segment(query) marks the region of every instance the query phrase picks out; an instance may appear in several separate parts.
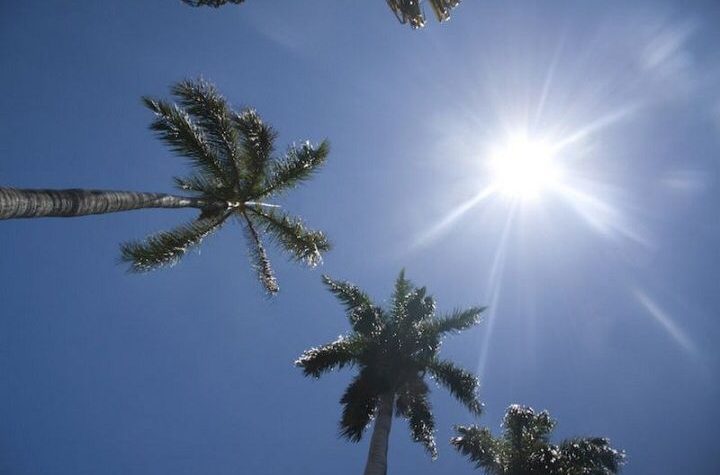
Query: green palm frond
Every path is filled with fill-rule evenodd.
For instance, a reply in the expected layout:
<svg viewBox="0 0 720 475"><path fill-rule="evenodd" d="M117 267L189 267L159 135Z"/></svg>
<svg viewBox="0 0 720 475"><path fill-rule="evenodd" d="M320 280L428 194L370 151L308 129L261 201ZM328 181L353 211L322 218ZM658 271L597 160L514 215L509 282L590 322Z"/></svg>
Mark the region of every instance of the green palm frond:
<svg viewBox="0 0 720 475"><path fill-rule="evenodd" d="M457 332L465 330L479 323L481 314L485 311L486 307L472 307L465 310L456 309L449 315L443 317L430 320L426 320L421 324L423 331L440 335L451 332Z"/></svg>
<svg viewBox="0 0 720 475"><path fill-rule="evenodd" d="M242 216L246 224L245 228L250 246L250 255L252 264L260 281L268 293L272 295L279 291L279 287L262 241L254 224L247 214L243 213Z"/></svg>
<svg viewBox="0 0 720 475"><path fill-rule="evenodd" d="M221 156L223 168L230 172L233 182L238 183L240 176L242 164L240 160L238 146L239 134L232 121L230 109L226 100L213 85L202 79L196 80L186 80L176 83L171 89L171 93L175 96L182 107L192 118L195 124L203 130L207 141L213 149Z"/></svg>
<svg viewBox="0 0 720 475"><path fill-rule="evenodd" d="M186 4L194 7L207 6L214 7L216 8L226 4L241 4L246 0L180 0Z"/></svg>
<svg viewBox="0 0 720 475"><path fill-rule="evenodd" d="M405 390L399 393L397 399L396 404L398 416L407 417L410 430L414 441L423 444L427 452L433 459L437 457L437 448L434 437L435 425L434 418L429 400L429 389L426 383L418 376L406 386Z"/></svg>
<svg viewBox="0 0 720 475"><path fill-rule="evenodd" d="M407 302L410 294L413 289L412 283L405 276L405 270L402 269L395 282L393 293L391 298L392 306L392 315L395 322L399 322L405 319L407 315Z"/></svg>
<svg viewBox="0 0 720 475"><path fill-rule="evenodd" d="M330 150L328 141L323 141L319 146L314 147L308 142L305 143L298 147L293 145L286 153L284 158L273 162L268 173L267 182L264 189L260 194L262 196L291 188L310 178L325 162Z"/></svg>
<svg viewBox="0 0 720 475"><path fill-rule="evenodd" d="M156 114L156 119L151 123L150 127L162 141L169 145L172 151L181 156L187 157L196 168L203 174L209 177L213 177L227 184L225 169L212 147L208 142L205 134L192 120L188 114L176 105L160 100L144 97L143 104Z"/></svg>
<svg viewBox="0 0 720 475"><path fill-rule="evenodd" d="M121 244L121 260L130 263L130 270L136 272L143 272L155 269L159 267L174 264L191 248L198 245L205 237L221 226L227 215L214 215L178 227L170 231L158 233L149 237L143 241L134 241Z"/></svg>
<svg viewBox="0 0 720 475"><path fill-rule="evenodd" d="M364 342L361 338L355 337L341 337L336 341L318 348L313 348L304 352L299 359L295 362L296 366L301 367L305 376L320 377L323 373L331 371L335 369L341 369L356 362Z"/></svg>
<svg viewBox="0 0 720 475"><path fill-rule="evenodd" d="M506 473L502 458L502 449L496 440L488 429L479 427L474 426L456 426L455 429L457 435L451 439L451 443L462 455L467 457L479 469L484 469L488 474L499 475Z"/></svg>
<svg viewBox="0 0 720 475"><path fill-rule="evenodd" d="M610 445L608 440L604 438L574 438L562 442L559 447L560 463L563 469L563 474L580 474L607 475L618 473L621 467L624 462L625 456L624 452L613 449Z"/></svg>
<svg viewBox="0 0 720 475"><path fill-rule="evenodd" d="M240 113L233 114L232 119L240 134L240 140L242 159L248 187L254 194L260 192L262 184L266 181L268 168L271 162L274 149L273 143L277 135L273 128L263 122L255 110L248 109Z"/></svg>
<svg viewBox="0 0 720 475"><path fill-rule="evenodd" d="M537 441L546 442L555 425L555 421L550 416L548 412L544 411L537 413L531 407L513 404L509 407L503 420L503 424L508 440L515 446L521 446L534 443Z"/></svg>
<svg viewBox="0 0 720 475"><path fill-rule="evenodd" d="M357 443L362 437L363 432L371 420L373 416L379 400L379 393L376 386L370 378L367 370L363 370L354 378L352 383L348 386L340 401L343 406L342 417L340 423L341 436Z"/></svg>
<svg viewBox="0 0 720 475"><path fill-rule="evenodd" d="M253 214L262 219L263 230L279 243L281 248L289 253L295 260L303 262L312 267L322 263L322 252L328 252L331 246L324 233L307 229L301 220L289 216L289 215L271 210L266 211L258 207L251 210Z"/></svg>
<svg viewBox="0 0 720 475"><path fill-rule="evenodd" d="M383 321L383 313L381 309L373 305L369 297L361 290L356 286L348 282L336 281L323 274L323 282L328 288L344 306L353 331L368 337L381 328Z"/></svg>
<svg viewBox="0 0 720 475"><path fill-rule="evenodd" d="M427 369L435 380L449 391L456 399L462 403L474 414L480 414L482 411L482 405L478 400L476 396L479 384L477 378L468 372L456 366L451 362L436 359L428 363Z"/></svg>
<svg viewBox="0 0 720 475"><path fill-rule="evenodd" d="M218 199L223 199L223 184L214 178L201 175L194 175L187 177L174 177L173 180L177 188L183 191L187 191L198 194L202 196L209 196Z"/></svg>

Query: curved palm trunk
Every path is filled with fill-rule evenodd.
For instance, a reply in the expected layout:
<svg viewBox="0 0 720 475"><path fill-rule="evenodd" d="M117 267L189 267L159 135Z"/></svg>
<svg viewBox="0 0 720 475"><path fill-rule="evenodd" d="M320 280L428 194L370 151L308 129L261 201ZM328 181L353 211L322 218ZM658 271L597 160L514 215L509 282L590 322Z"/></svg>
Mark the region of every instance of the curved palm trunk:
<svg viewBox="0 0 720 475"><path fill-rule="evenodd" d="M393 413L394 395L392 392L381 395L377 415L374 424L373 434L371 439L367 462L364 475L387 475L387 456L389 436L391 427Z"/></svg>
<svg viewBox="0 0 720 475"><path fill-rule="evenodd" d="M175 196L170 194L99 190L68 189L60 190L30 189L0 188L0 219L51 217L73 217L96 214L101 214L148 208L189 208L208 209L225 203L213 203L199 198Z"/></svg>

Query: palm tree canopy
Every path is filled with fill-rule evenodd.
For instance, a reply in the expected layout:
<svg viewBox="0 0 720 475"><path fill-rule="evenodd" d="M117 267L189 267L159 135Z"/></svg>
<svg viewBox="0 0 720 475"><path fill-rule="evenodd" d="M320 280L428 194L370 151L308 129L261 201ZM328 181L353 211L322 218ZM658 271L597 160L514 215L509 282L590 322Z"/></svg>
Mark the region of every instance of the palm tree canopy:
<svg viewBox="0 0 720 475"><path fill-rule="evenodd" d="M531 407L512 405L507 409L503 422L504 433L499 437L494 437L488 429L475 426L456 426L457 436L451 440L452 445L479 468L491 475L607 475L619 473L626 454L611 447L608 440L603 438L575 438L566 440L555 446L548 441L556 423L545 410L537 414Z"/></svg>
<svg viewBox="0 0 720 475"><path fill-rule="evenodd" d="M220 228L231 217L235 217L246 232L253 264L264 287L271 293L277 292L278 286L266 254L263 237L267 236L294 259L313 266L321 262L321 253L330 250L330 245L323 232L307 229L301 220L287 214L277 206L267 201L309 179L325 163L329 150L327 141L315 146L307 142L289 147L281 158L274 156L275 131L252 109L235 111L210 83L203 80L186 80L173 85L171 92L177 102L173 103L161 99L143 98L144 104L156 115L150 129L175 153L187 159L194 169L188 177L175 178L176 187L208 204L196 220L169 231L151 236L144 241L125 243L122 248L122 259L130 263L132 271L145 271L177 262L189 248L198 244L204 237Z"/></svg>
<svg viewBox="0 0 720 475"><path fill-rule="evenodd" d="M424 287L416 289L402 272L397 279L390 307L386 310L374 305L369 296L353 284L333 280L324 275L324 283L344 306L351 328L350 332L331 343L306 351L296 362L306 376L319 377L326 372L348 366L357 367L357 373L342 398L343 411L340 425L341 435L353 441L359 441L374 415L382 395L393 394L396 415L408 420L413 439L423 444L432 457L436 455L434 432L435 423L429 400L429 387L425 380L426 373L444 387L473 413L480 414L482 406L476 397L478 382L474 375L456 366L450 361L439 359L438 354L444 335L468 329L477 323L483 308L475 307L437 318L435 303Z"/></svg>

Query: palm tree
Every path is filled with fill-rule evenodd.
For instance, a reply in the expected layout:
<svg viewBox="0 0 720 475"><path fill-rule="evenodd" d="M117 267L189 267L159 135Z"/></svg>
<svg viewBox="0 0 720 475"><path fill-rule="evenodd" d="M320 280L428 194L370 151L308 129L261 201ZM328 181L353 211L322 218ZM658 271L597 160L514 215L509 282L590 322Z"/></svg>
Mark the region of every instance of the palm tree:
<svg viewBox="0 0 720 475"><path fill-rule="evenodd" d="M131 270L141 272L176 263L189 249L200 244L203 238L217 230L231 217L235 217L247 234L253 264L264 287L271 294L279 290L261 237L265 234L294 259L313 266L321 262L321 253L329 250L330 244L323 233L307 229L301 220L285 213L277 206L266 201L307 180L325 161L330 148L326 140L316 147L307 142L289 147L282 159L273 155L276 132L251 109L234 111L212 85L203 80L185 80L174 85L170 91L177 100L177 104L145 97L142 102L156 115L150 129L174 152L188 160L195 170L187 177L175 179L175 185L188 194L181 196L159 193L73 189L65 190L51 190L0 188L0 219L50 217L71 217L150 208L197 208L200 215L193 221L171 230L150 236L144 241L122 244L122 260L129 263Z"/></svg>
<svg viewBox="0 0 720 475"><path fill-rule="evenodd" d="M511 405L507 410L503 422L504 432L501 437L493 437L488 429L475 426L466 427L462 426L456 427L458 435L451 440L451 444L462 454L488 475L607 475L619 473L625 457L624 452L613 449L606 438L575 438L562 441L559 445L550 444L549 437L556 423L546 411L535 413L532 408L518 405Z"/></svg>
<svg viewBox="0 0 720 475"><path fill-rule="evenodd" d="M478 383L474 376L450 362L437 358L441 342L445 334L464 330L476 324L483 309L475 307L461 311L457 310L442 318L435 317L435 300L426 294L426 288L415 288L401 272L395 284L391 306L387 311L377 307L363 291L350 283L335 281L324 275L324 283L344 306L352 329L348 334L329 344L308 350L296 361L296 365L302 368L305 376L319 377L326 372L347 366L356 366L359 370L339 402L344 406L340 423L341 435L354 442L359 441L371 420L375 421L364 475L382 475L386 474L388 441L393 413L408 420L414 441L421 443L432 457L436 456L434 433L435 424L429 400L429 388L425 380L426 373L444 387L474 414L479 414L483 405L476 398Z"/></svg>
<svg viewBox="0 0 720 475"><path fill-rule="evenodd" d="M386 0L388 5L402 25L407 23L414 29L418 29L425 26L425 16L420 4L422 0ZM428 0L438 21L441 22L449 20L451 10L460 4L462 0Z"/></svg>

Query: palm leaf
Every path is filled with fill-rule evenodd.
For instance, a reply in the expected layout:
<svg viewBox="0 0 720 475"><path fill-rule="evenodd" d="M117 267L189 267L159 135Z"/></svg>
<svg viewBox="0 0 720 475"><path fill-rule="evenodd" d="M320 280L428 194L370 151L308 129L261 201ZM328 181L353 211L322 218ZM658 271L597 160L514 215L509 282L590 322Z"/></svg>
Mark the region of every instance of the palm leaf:
<svg viewBox="0 0 720 475"><path fill-rule="evenodd" d="M201 171L206 177L212 177L227 184L227 177L223 166L212 147L208 142L204 132L194 123L187 113L177 106L164 101L143 97L143 104L156 114L156 120L151 123L150 127L162 141L169 145L172 151L189 159L193 165Z"/></svg>
<svg viewBox="0 0 720 475"><path fill-rule="evenodd" d="M373 416L379 400L379 393L376 386L372 382L367 370L363 370L354 378L352 382L347 388L340 401L343 406L343 411L340 426L341 436L357 443L362 437L363 432L371 420Z"/></svg>
<svg viewBox="0 0 720 475"><path fill-rule="evenodd" d="M282 249L286 251L295 259L313 267L323 262L321 252L327 252L331 246L324 233L307 229L301 220L291 217L286 214L273 211L266 211L258 208L252 208L252 213L261 218L264 226L264 231L278 241Z"/></svg>
<svg viewBox="0 0 720 475"><path fill-rule="evenodd" d="M498 475L505 473L502 454L502 449L497 441L488 429L475 426L456 426L455 430L458 435L451 439L451 443L460 453L468 458L477 468L486 470L489 474Z"/></svg>
<svg viewBox="0 0 720 475"><path fill-rule="evenodd" d="M472 307L465 310L454 310L450 315L440 318L429 320L425 320L422 324L423 331L439 335L451 332L458 332L469 328L480 322L480 316L487 307Z"/></svg>
<svg viewBox="0 0 720 475"><path fill-rule="evenodd" d="M397 414L408 419L409 427L414 441L422 444L433 459L437 457L437 449L434 436L435 424L430 403L428 398L429 394L429 389L427 385L420 377L416 377L405 386L404 390L399 393L396 402Z"/></svg>
<svg viewBox="0 0 720 475"><path fill-rule="evenodd" d="M261 191L259 187L264 183L267 177L267 171L274 148L273 143L277 134L271 127L263 122L255 110L249 109L239 113L235 113L232 118L235 126L240 133L240 138L242 163L245 169L247 184L250 190Z"/></svg>
<svg viewBox="0 0 720 475"><path fill-rule="evenodd" d="M313 147L308 141L299 147L294 146L289 149L284 158L273 163L268 174L268 178L264 189L261 193L262 197L276 192L280 190L289 189L310 178L325 162L329 153L329 143L324 141L317 147Z"/></svg>
<svg viewBox="0 0 720 475"><path fill-rule="evenodd" d="M450 362L435 359L428 363L427 369L435 380L449 391L455 398L466 406L469 410L475 414L480 414L482 410L482 405L478 400L476 395L479 384L477 378L473 375Z"/></svg>
<svg viewBox="0 0 720 475"><path fill-rule="evenodd" d="M121 244L121 260L130 263L130 270L136 272L143 272L155 269L159 267L174 264L191 248L198 245L205 237L214 231L223 223L227 215L216 215L194 221L176 228L170 231L158 233L149 237L143 241L134 241Z"/></svg>
<svg viewBox="0 0 720 475"><path fill-rule="evenodd" d="M559 447L561 465L565 469L565 473L585 473L599 475L608 475L618 473L624 461L625 455L622 451L616 450L609 446L609 441L604 438L574 438L562 442Z"/></svg>
<svg viewBox="0 0 720 475"><path fill-rule="evenodd" d="M295 364L302 368L305 376L319 377L324 373L336 369L341 369L346 366L354 364L362 348L363 340L356 337L352 338L341 337L336 341L318 348L313 348L304 352Z"/></svg>
<svg viewBox="0 0 720 475"><path fill-rule="evenodd" d="M250 246L250 253L251 261L260 281L268 293L272 295L279 291L279 287L262 241L251 219L245 213L241 213L246 225L245 228Z"/></svg>
<svg viewBox="0 0 720 475"><path fill-rule="evenodd" d="M242 167L239 156L238 144L239 134L232 121L230 109L225 98L217 91L213 85L202 79L197 80L186 80L176 83L171 89L171 93L176 97L183 108L192 118L194 122L203 130L207 141L222 157L222 166L232 174L232 182L238 183Z"/></svg>
<svg viewBox="0 0 720 475"><path fill-rule="evenodd" d="M207 6L214 7L216 8L229 3L234 4L241 4L246 0L180 0L186 4L194 7Z"/></svg>

